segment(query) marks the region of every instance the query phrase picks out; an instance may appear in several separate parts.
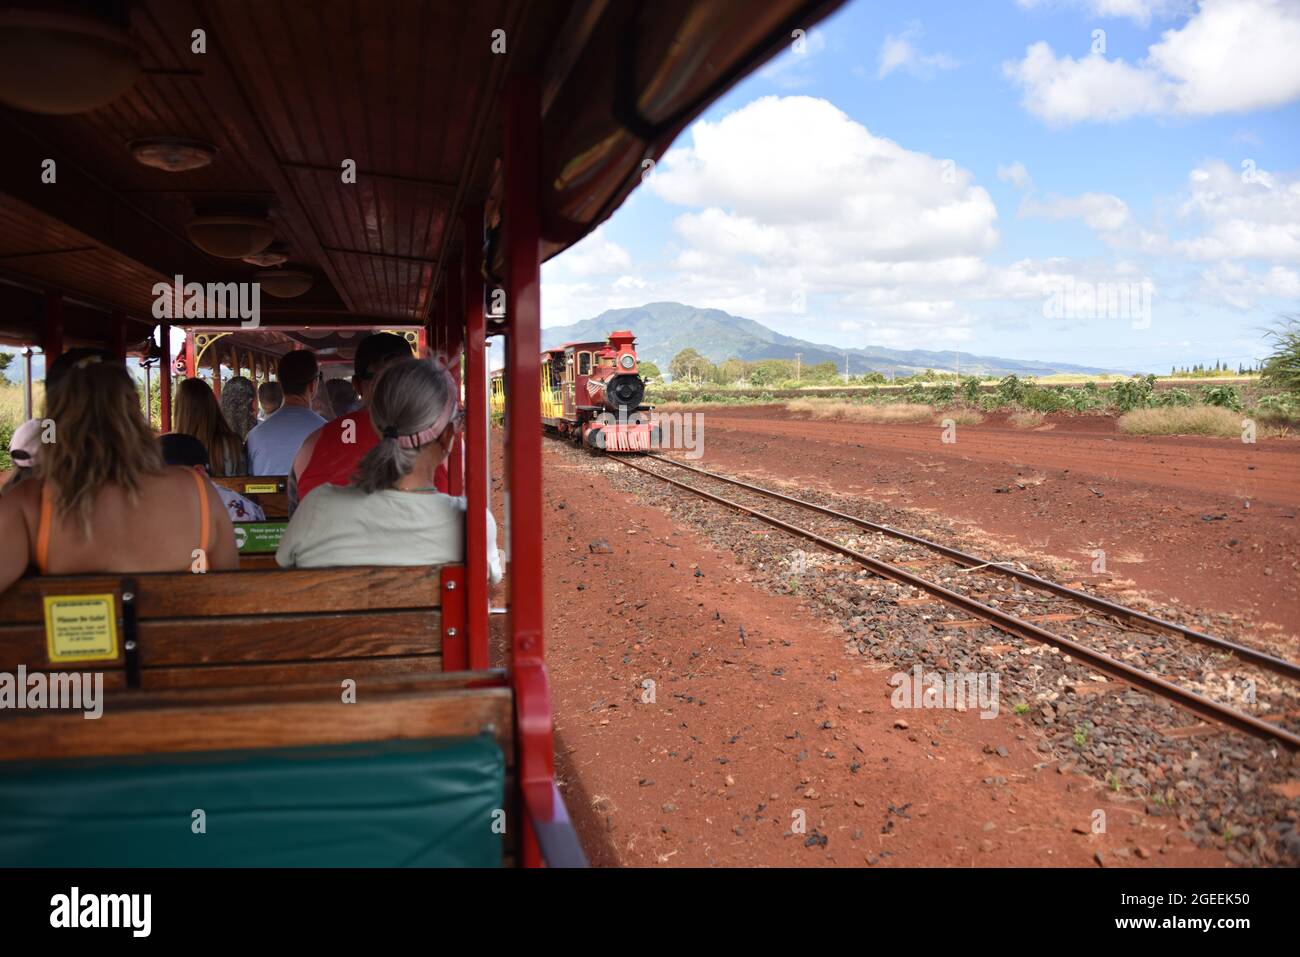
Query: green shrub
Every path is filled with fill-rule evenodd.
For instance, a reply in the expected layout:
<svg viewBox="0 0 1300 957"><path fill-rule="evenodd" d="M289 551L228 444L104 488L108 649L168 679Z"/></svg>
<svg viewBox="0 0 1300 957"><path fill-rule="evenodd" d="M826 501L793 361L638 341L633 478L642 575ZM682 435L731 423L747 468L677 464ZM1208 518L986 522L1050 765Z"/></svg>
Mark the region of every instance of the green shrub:
<svg viewBox="0 0 1300 957"><path fill-rule="evenodd" d="M1236 387L1223 385L1205 388L1201 393L1201 400L1207 405L1238 411L1242 408L1240 395Z"/></svg>
<svg viewBox="0 0 1300 957"><path fill-rule="evenodd" d="M1029 385L1026 381L1013 374L1009 374L999 381L996 393L1004 405L1020 401Z"/></svg>
<svg viewBox="0 0 1300 957"><path fill-rule="evenodd" d="M1171 388L1155 392L1154 405L1158 407L1187 407L1194 404L1195 398L1191 392L1180 388Z"/></svg>
<svg viewBox="0 0 1300 957"><path fill-rule="evenodd" d="M1263 362L1261 382L1267 385L1283 389L1290 393L1300 395L1300 316L1287 316L1279 326L1267 334L1277 342L1274 352Z"/></svg>
<svg viewBox="0 0 1300 957"><path fill-rule="evenodd" d="M1045 413L1059 411L1070 406L1071 402L1060 388L1030 386L1024 389L1018 403L1027 410Z"/></svg>
<svg viewBox="0 0 1300 957"><path fill-rule="evenodd" d="M1121 412L1150 407L1156 378L1152 373L1147 375L1136 375L1128 379L1117 382L1111 387L1109 396L1112 404Z"/></svg>
<svg viewBox="0 0 1300 957"><path fill-rule="evenodd" d="M945 383L934 388L931 392L931 403L941 406L951 404L956 396L956 388L953 384Z"/></svg>

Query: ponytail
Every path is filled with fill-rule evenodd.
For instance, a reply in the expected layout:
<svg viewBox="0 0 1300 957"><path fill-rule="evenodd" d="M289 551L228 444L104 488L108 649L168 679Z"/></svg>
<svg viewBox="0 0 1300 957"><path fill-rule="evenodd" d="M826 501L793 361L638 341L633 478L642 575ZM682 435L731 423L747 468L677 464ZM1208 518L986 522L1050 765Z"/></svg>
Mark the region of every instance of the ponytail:
<svg viewBox="0 0 1300 957"><path fill-rule="evenodd" d="M362 458L351 484L368 494L393 488L413 470L421 449L437 439L454 420L458 404L454 382L444 367L429 361L413 358L391 362L382 369L376 381L370 401L370 413L373 426L381 436L380 442Z"/></svg>

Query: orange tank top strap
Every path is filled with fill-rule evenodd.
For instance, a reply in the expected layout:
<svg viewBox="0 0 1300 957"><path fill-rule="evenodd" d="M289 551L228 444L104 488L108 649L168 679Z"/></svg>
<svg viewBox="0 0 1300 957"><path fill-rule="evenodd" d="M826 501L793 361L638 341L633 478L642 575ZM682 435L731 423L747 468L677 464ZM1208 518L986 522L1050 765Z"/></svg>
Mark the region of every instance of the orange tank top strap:
<svg viewBox="0 0 1300 957"><path fill-rule="evenodd" d="M198 470L194 469L191 473L195 481L198 493L199 501L200 522L199 549L206 553L208 546L210 518L209 498L207 494L206 480Z"/></svg>
<svg viewBox="0 0 1300 957"><path fill-rule="evenodd" d="M38 572L43 575L47 573L49 545L52 521L53 504L49 480L42 480L38 529L37 534L35 559Z"/></svg>

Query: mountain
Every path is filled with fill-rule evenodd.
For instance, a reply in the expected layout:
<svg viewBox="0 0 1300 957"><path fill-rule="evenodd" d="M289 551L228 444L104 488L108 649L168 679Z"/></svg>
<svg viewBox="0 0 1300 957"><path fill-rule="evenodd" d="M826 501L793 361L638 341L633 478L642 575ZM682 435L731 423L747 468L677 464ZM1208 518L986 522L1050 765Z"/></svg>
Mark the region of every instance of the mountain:
<svg viewBox="0 0 1300 957"><path fill-rule="evenodd" d="M569 325L542 329L543 348L552 348L568 342L603 340L612 330L629 329L637 336L637 355L666 371L673 357L684 348L692 348L716 363L732 357L748 361L768 359L794 359L797 352L804 367L832 360L842 372L848 359L848 373L858 375L871 371L903 375L927 369L989 375L1037 376L1058 373L1101 374L1112 370L1063 363L1010 359L954 351L900 350L876 346L845 348L815 343L780 334L753 320L731 315L719 309L703 309L674 302L656 302L637 307L608 310L596 317Z"/></svg>

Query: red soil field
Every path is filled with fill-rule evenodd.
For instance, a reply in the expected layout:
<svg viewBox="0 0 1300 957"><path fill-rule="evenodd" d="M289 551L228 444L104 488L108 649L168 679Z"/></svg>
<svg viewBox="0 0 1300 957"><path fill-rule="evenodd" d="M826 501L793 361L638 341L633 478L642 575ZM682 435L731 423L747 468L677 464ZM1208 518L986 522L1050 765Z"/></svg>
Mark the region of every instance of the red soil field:
<svg viewBox="0 0 1300 957"><path fill-rule="evenodd" d="M762 484L782 483L880 499L896 506L928 509L1034 554L1076 562L1076 579L1088 583L1117 578L1156 599L1238 617L1268 631L1285 630L1295 653L1300 627L1300 440L1262 438L1255 444L1217 438L1121 435L1112 417L1052 415L1040 429L1018 430L996 415L977 425L957 426L957 442L944 445L939 424L879 425L808 419L777 406L704 408L704 456L695 465L754 476ZM1105 550L1107 575L1091 575L1094 548Z"/></svg>
<svg viewBox="0 0 1300 957"><path fill-rule="evenodd" d="M591 861L597 866L1221 866L1222 854L1192 846L1174 818L1150 818L1141 805L1044 759L1032 730L1015 715L987 722L972 711L908 711L902 727L889 699L888 673L844 654L842 632L811 615L796 596L765 593L728 555L612 485L590 454L548 443L545 455L547 661L552 680L558 774L570 813ZM1091 834L1091 817L1099 807L1108 815L1107 834ZM646 679L654 681L655 701L643 701Z"/></svg>

